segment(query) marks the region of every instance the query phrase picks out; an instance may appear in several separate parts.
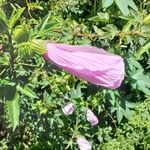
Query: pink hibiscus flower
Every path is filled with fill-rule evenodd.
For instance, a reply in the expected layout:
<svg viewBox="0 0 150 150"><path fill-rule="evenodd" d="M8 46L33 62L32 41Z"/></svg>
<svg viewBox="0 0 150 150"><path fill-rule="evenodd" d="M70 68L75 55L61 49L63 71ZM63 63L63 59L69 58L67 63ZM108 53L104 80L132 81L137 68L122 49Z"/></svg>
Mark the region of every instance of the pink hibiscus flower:
<svg viewBox="0 0 150 150"><path fill-rule="evenodd" d="M103 49L92 46L85 46L71 45L55 43L47 43L46 45L47 53L44 54L44 58L49 62L67 71L71 74L76 76L82 79L92 83L98 85L112 89L114 89L118 88L121 84L121 83L124 78L124 62L122 58L122 57L108 53Z"/></svg>

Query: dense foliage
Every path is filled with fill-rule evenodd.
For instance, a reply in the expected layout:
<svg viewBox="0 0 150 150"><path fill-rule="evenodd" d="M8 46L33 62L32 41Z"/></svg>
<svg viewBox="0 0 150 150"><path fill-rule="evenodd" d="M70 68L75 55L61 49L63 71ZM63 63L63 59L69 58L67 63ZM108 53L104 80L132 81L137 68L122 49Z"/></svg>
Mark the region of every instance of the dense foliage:
<svg viewBox="0 0 150 150"><path fill-rule="evenodd" d="M46 0L42 1L38 0L1 0L0 3L0 149L52 149L50 150L78 149L76 139L79 135L86 137L86 139L92 143L93 150L150 150L150 50L150 4L149 0L91 0ZM56 67L46 62L38 53L36 49L40 43L36 44L32 43L34 39L40 39L63 43L83 45L93 45L103 48L112 53L117 54L123 57L126 67L126 71L125 78L120 88L116 90L111 90L96 86L79 79ZM99 123L93 127L87 122L85 112L86 108L90 108L96 115L99 119ZM64 114L61 108L67 102L73 102L75 110L73 114L68 116Z"/></svg>

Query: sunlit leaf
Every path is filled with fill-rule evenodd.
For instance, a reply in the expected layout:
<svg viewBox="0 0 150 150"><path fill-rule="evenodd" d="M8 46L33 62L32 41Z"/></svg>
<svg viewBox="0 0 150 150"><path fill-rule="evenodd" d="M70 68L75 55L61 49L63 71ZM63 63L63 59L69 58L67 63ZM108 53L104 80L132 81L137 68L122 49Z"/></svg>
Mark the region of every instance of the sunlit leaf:
<svg viewBox="0 0 150 150"><path fill-rule="evenodd" d="M28 87L26 85L23 89L20 85L17 85L17 90L23 94L30 97L31 98L38 98L34 92Z"/></svg>
<svg viewBox="0 0 150 150"><path fill-rule="evenodd" d="M12 28L21 16L25 9L26 8L19 8L17 11L17 12L12 13L11 17L9 19L8 25L11 29Z"/></svg>
<svg viewBox="0 0 150 150"><path fill-rule="evenodd" d="M7 111L8 118L13 128L13 132L19 123L19 117L20 111L19 100L19 96L16 92L16 94L13 100L6 100L6 105L7 109L8 113Z"/></svg>
<svg viewBox="0 0 150 150"><path fill-rule="evenodd" d="M102 4L103 8L108 8L109 6L113 4L114 0L102 0Z"/></svg>
<svg viewBox="0 0 150 150"><path fill-rule="evenodd" d="M117 121L120 123L123 117L124 113L124 109L120 106L118 106L117 109Z"/></svg>

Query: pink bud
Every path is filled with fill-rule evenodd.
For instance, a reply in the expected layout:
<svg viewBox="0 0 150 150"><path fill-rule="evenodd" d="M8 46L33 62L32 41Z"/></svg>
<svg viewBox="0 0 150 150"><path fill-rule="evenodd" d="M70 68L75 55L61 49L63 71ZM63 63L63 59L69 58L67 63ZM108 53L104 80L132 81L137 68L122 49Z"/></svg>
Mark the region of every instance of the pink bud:
<svg viewBox="0 0 150 150"><path fill-rule="evenodd" d="M67 71L71 74L76 76L82 79L92 83L98 85L112 89L114 89L118 88L121 84L121 83L124 78L124 71L125 73L124 63L123 59L119 56L111 54L103 49L92 46L87 46L71 45L56 43L47 43L46 46L47 51L48 52L43 55L46 60L50 63L54 64L59 67Z"/></svg>
<svg viewBox="0 0 150 150"><path fill-rule="evenodd" d="M79 137L76 142L77 142L78 145L80 150L91 150L92 148L92 144L83 137Z"/></svg>
<svg viewBox="0 0 150 150"><path fill-rule="evenodd" d="M98 119L93 112L89 109L87 109L87 115L86 113L87 121L89 121L92 126L96 126L94 125L98 124L99 120Z"/></svg>
<svg viewBox="0 0 150 150"><path fill-rule="evenodd" d="M74 110L73 103L69 102L67 103L62 107L62 111L65 113L63 114L70 115L72 114Z"/></svg>

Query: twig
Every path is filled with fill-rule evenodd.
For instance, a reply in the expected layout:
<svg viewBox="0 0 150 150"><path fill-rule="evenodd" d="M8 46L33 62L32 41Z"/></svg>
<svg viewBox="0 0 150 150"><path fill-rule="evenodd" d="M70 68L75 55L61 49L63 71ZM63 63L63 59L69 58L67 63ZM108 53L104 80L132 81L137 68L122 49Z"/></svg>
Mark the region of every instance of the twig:
<svg viewBox="0 0 150 150"><path fill-rule="evenodd" d="M0 76L7 70L5 69L4 69L0 72Z"/></svg>
<svg viewBox="0 0 150 150"><path fill-rule="evenodd" d="M127 35L138 36L147 37L146 34L145 36L143 32L136 31L124 32L122 32L121 31L117 33L116 36L124 36L122 35L127 36ZM95 38L95 37L99 38L103 36L98 35L100 34L94 33L74 33L76 32L72 33L73 36L84 37ZM55 30L57 29L53 30L53 32L58 32L56 33L64 34L62 30Z"/></svg>
<svg viewBox="0 0 150 150"><path fill-rule="evenodd" d="M107 114L111 119L113 124L114 124L115 128L117 128L117 126L114 119L111 115L106 109L105 111Z"/></svg>
<svg viewBox="0 0 150 150"><path fill-rule="evenodd" d="M8 36L9 46L10 58L10 62L12 73L13 77L14 75L14 67L15 57L14 48L12 42L12 37L11 32Z"/></svg>
<svg viewBox="0 0 150 150"><path fill-rule="evenodd" d="M17 65L29 66L33 67L37 67L39 65L35 65L23 63L18 63Z"/></svg>

